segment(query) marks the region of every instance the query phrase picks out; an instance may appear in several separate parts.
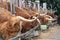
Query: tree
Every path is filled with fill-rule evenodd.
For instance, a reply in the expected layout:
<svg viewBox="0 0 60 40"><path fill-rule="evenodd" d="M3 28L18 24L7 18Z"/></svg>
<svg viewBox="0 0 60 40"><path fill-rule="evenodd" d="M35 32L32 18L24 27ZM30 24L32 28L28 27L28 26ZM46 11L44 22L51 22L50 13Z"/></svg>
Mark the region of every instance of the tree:
<svg viewBox="0 0 60 40"><path fill-rule="evenodd" d="M46 2L47 4L47 9L57 10L56 14L57 14L59 18L60 16L60 0L40 0L41 7L43 3Z"/></svg>

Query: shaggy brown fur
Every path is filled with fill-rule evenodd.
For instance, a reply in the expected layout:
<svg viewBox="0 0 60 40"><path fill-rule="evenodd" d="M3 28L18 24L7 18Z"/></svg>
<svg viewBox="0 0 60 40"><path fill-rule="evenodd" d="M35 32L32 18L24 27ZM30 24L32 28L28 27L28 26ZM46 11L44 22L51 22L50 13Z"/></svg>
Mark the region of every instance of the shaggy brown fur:
<svg viewBox="0 0 60 40"><path fill-rule="evenodd" d="M24 33L24 32L28 31L37 25L38 23L37 21L34 21L34 22L23 22L23 24L22 24L22 33ZM24 8L24 10L27 15L29 13L30 16L36 16L36 13L38 13L37 10L31 10L30 11L28 9ZM39 16L39 18L38 19L40 19L41 22L41 24L48 24L49 23L49 20L44 19L47 18L45 16ZM21 13L18 13L18 15L21 15ZM29 16L25 16L30 18ZM26 10L28 13L26 13ZM41 11L41 13L44 13ZM17 11L18 9L16 10ZM20 9L19 9L20 10ZM20 12L20 11L19 11ZM24 14L24 13L23 14Z"/></svg>
<svg viewBox="0 0 60 40"><path fill-rule="evenodd" d="M24 33L28 31L39 24L38 23L37 21L32 21L34 22L23 22L22 27L22 31L20 32Z"/></svg>
<svg viewBox="0 0 60 40"><path fill-rule="evenodd" d="M21 16L28 19L29 18L31 17L26 10L22 9L21 9L18 7L16 7L16 15Z"/></svg>
<svg viewBox="0 0 60 40"><path fill-rule="evenodd" d="M58 16L54 15L54 13L48 12L47 15L50 15L52 18L57 19L57 17Z"/></svg>
<svg viewBox="0 0 60 40"><path fill-rule="evenodd" d="M0 7L3 7L3 8L7 9L8 6L8 10L10 11L10 3L8 1L7 4L6 4L6 2L3 2L3 4L0 2ZM8 4L8 5L7 4ZM6 5L7 5L7 6Z"/></svg>
<svg viewBox="0 0 60 40"><path fill-rule="evenodd" d="M18 7L16 7L16 13L17 11L16 15L24 17L28 19L31 18L29 19L33 19L31 17L36 15L35 12L31 11L28 11L30 10L23 8L25 9L21 9ZM32 22L23 22L22 25L22 31L20 32L24 33L28 31L39 24L38 23L36 20Z"/></svg>
<svg viewBox="0 0 60 40"><path fill-rule="evenodd" d="M21 28L20 23L20 19L16 18L16 16L13 16L10 12L3 8L0 8L0 30L1 36L2 36L4 40L7 40L11 38L12 37L16 36L21 29L19 28Z"/></svg>
<svg viewBox="0 0 60 40"><path fill-rule="evenodd" d="M44 19L48 17L44 16L40 16L39 19L41 23L42 24L47 25L49 22L49 20Z"/></svg>

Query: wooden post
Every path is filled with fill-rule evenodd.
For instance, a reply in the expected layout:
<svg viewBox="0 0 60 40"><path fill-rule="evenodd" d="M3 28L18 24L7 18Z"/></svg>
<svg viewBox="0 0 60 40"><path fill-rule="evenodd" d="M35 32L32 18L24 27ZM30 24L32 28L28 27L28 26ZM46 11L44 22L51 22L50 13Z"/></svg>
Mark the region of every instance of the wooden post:
<svg viewBox="0 0 60 40"><path fill-rule="evenodd" d="M47 11L47 4L45 3L43 3L43 11Z"/></svg>
<svg viewBox="0 0 60 40"><path fill-rule="evenodd" d="M10 0L10 7L11 13L13 13L12 6L13 4L13 0Z"/></svg>
<svg viewBox="0 0 60 40"><path fill-rule="evenodd" d="M40 9L40 1L38 0L34 1L37 3L37 8L39 12Z"/></svg>
<svg viewBox="0 0 60 40"><path fill-rule="evenodd" d="M15 0L10 0L10 5L11 13L15 13Z"/></svg>
<svg viewBox="0 0 60 40"><path fill-rule="evenodd" d="M19 0L19 7L22 8L22 0Z"/></svg>
<svg viewBox="0 0 60 40"><path fill-rule="evenodd" d="M3 0L1 0L2 5L0 6L3 7L4 7L3 2Z"/></svg>
<svg viewBox="0 0 60 40"><path fill-rule="evenodd" d="M8 10L8 0L6 0L6 7Z"/></svg>
<svg viewBox="0 0 60 40"><path fill-rule="evenodd" d="M33 4L34 5L33 7L35 10L36 6L35 2L34 1Z"/></svg>
<svg viewBox="0 0 60 40"><path fill-rule="evenodd" d="M18 2L19 4L18 0L15 0L15 5L18 6Z"/></svg>
<svg viewBox="0 0 60 40"><path fill-rule="evenodd" d="M28 4L30 8L31 6L31 1L28 1Z"/></svg>
<svg viewBox="0 0 60 40"><path fill-rule="evenodd" d="M25 0L23 0L22 3L23 8L27 7L26 6L25 3L26 5Z"/></svg>
<svg viewBox="0 0 60 40"><path fill-rule="evenodd" d="M16 1L17 0L13 0L13 13L17 13L15 12L15 8L16 4L15 5Z"/></svg>

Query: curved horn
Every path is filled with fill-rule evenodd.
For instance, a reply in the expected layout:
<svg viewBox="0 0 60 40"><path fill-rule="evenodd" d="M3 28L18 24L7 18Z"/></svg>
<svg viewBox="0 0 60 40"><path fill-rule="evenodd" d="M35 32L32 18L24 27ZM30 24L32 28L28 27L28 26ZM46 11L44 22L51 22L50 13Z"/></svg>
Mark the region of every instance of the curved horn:
<svg viewBox="0 0 60 40"><path fill-rule="evenodd" d="M17 16L17 18L19 18L23 21L32 22L36 20L38 18L34 17L34 19L28 20L30 19L26 19L20 16Z"/></svg>
<svg viewBox="0 0 60 40"><path fill-rule="evenodd" d="M49 15L44 15L47 16L51 19L54 19Z"/></svg>
<svg viewBox="0 0 60 40"><path fill-rule="evenodd" d="M46 14L40 14L40 16L44 16Z"/></svg>
<svg viewBox="0 0 60 40"><path fill-rule="evenodd" d="M44 14L40 14L40 16L46 16L50 17L45 19L50 20L52 21L57 20L53 18L49 15Z"/></svg>
<svg viewBox="0 0 60 40"><path fill-rule="evenodd" d="M52 21L57 20L48 15L45 16L47 16L51 19L48 19Z"/></svg>
<svg viewBox="0 0 60 40"><path fill-rule="evenodd" d="M48 20L53 21L57 19L53 19L45 18Z"/></svg>
<svg viewBox="0 0 60 40"><path fill-rule="evenodd" d="M41 23L39 19L38 18L37 20L40 25Z"/></svg>
<svg viewBox="0 0 60 40"><path fill-rule="evenodd" d="M42 16L47 16L51 19L53 19L50 15L42 14L39 15Z"/></svg>
<svg viewBox="0 0 60 40"><path fill-rule="evenodd" d="M44 15L50 17L45 19L47 19L52 21L57 20L48 15Z"/></svg>
<svg viewBox="0 0 60 40"><path fill-rule="evenodd" d="M50 20L52 21L57 20L53 18L49 15L44 14L40 14L40 16L46 16L50 17L45 19ZM40 13L35 13L38 14Z"/></svg>

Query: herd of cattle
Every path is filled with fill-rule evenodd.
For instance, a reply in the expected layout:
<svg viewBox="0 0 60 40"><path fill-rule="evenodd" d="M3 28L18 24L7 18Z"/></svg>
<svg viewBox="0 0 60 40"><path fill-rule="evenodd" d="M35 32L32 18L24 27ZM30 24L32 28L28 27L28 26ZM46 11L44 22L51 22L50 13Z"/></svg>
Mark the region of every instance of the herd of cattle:
<svg viewBox="0 0 60 40"><path fill-rule="evenodd" d="M16 10L15 9L16 13L14 14L13 15L10 11L10 5L8 5L8 11L6 8L6 3L4 2L3 4L5 5L2 7L0 7L0 34L4 40L7 40L11 38L12 37L16 36L17 35L19 31L23 33L27 32L28 31L37 25L42 25L40 24L48 25L52 23L52 22L57 20L57 16L53 14L55 13L53 12L49 12L51 11L46 12L42 10L40 10L38 11L37 9L27 8L20 9L20 8L16 6L15 8ZM0 5L1 6L2 6L1 2ZM8 2L8 4L9 4L9 3Z"/></svg>

